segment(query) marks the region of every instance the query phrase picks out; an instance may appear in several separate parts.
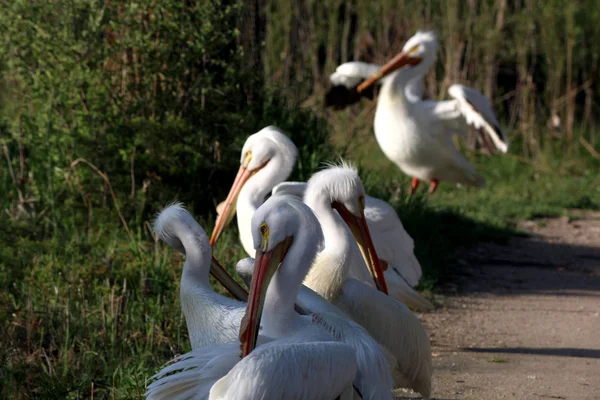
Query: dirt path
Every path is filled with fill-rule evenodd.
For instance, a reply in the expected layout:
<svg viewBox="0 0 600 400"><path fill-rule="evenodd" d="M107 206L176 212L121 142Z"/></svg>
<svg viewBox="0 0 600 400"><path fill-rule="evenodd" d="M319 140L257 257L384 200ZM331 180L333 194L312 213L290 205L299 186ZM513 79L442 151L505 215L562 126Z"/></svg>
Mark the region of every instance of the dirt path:
<svg viewBox="0 0 600 400"><path fill-rule="evenodd" d="M600 399L600 213L580 213L582 219L571 221L566 218L525 221L520 227L537 236L533 238L513 238L507 245L485 244L464 252L465 264L453 284L443 288L442 307L435 312L421 315L430 334L435 368L433 381L434 399Z"/></svg>

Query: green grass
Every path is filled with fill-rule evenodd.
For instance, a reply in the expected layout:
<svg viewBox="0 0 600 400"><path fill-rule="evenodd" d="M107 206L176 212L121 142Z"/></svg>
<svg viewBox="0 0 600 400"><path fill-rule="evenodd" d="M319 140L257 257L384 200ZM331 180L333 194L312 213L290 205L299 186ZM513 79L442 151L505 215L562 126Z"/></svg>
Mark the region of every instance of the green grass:
<svg viewBox="0 0 600 400"><path fill-rule="evenodd" d="M3 212L0 222L0 397L15 399L91 399L118 399L140 398L144 391L145 380L175 355L190 349L185 324L180 311L178 289L183 257L162 244L154 241L146 221L129 221L133 236L129 238L113 209L99 206L93 212L94 217L88 227L87 220L65 210L55 217L57 225L51 234L33 221L13 222ZM357 160L369 194L394 203L407 230L415 239L416 251L424 270L423 289L434 290L437 283L444 280L457 262L454 250L482 240L501 241L517 233L515 226L518 219L557 215L571 215L569 208L597 208L600 204L600 183L597 174L599 162L577 151L570 157L551 157L551 149L535 163L524 162L514 156L471 155L473 162L488 181L487 187L480 190L442 184L435 196L427 196L424 189L412 198L405 193L410 181L385 160L372 140L368 137L359 151L348 149L345 158ZM230 269L245 255L238 242L236 229L225 230L215 254ZM200 223L210 232L212 226L209 218Z"/></svg>

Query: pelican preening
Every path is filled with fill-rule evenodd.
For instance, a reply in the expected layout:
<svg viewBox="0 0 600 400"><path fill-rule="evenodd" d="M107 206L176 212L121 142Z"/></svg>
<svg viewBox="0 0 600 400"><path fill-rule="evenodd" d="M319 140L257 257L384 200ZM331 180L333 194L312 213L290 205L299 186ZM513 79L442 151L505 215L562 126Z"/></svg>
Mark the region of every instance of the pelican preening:
<svg viewBox="0 0 600 400"><path fill-rule="evenodd" d="M230 342L237 337L241 320L245 311L245 303L218 294L211 289L209 278L209 272L212 262L212 252L207 235L201 227L180 203L175 203L166 207L157 217L154 222L154 230L161 240L165 241L168 245L186 256L181 278L180 293L181 308L185 318L192 347L196 348Z"/></svg>
<svg viewBox="0 0 600 400"><path fill-rule="evenodd" d="M382 351L380 360L372 359L368 369L360 370L358 359L365 359L364 337L342 338L348 341L353 339L356 343L346 343L338 341L347 331L332 335L339 326L348 326L351 322L345 322L335 314L301 316L295 312L294 305L302 282L323 242L323 235L315 216L306 205L296 199L277 196L268 200L255 212L251 224L254 245L257 251L246 314L240 329L241 352L239 342L197 348L177 359L175 363L161 370L148 388L147 397L151 399L197 398L224 399L278 398L301 399L331 399L339 397L351 399L355 390L353 384L364 394L368 392L370 398L391 399L391 377ZM324 329L322 319L333 325L342 322L333 329ZM209 240L202 230L198 232L205 242ZM262 330L258 339L259 323Z"/></svg>
<svg viewBox="0 0 600 400"><path fill-rule="evenodd" d="M360 95L377 83L382 84L379 93L374 125L375 136L384 154L405 173L413 178L410 193L414 193L420 181L430 182L430 194L435 191L440 180L482 187L486 182L468 161L457 149L452 141L452 135L464 135L468 124L483 130L498 150L504 152L508 151L508 139L501 129L488 100L477 90L460 85L452 85L448 92L455 100L439 101L422 100L422 78L434 63L439 44L433 32L418 32L408 40L399 54L382 67L359 62L351 62L340 65L330 77L333 87L325 100L328 105L340 108L358 101ZM489 145L486 137L482 135L484 144Z"/></svg>

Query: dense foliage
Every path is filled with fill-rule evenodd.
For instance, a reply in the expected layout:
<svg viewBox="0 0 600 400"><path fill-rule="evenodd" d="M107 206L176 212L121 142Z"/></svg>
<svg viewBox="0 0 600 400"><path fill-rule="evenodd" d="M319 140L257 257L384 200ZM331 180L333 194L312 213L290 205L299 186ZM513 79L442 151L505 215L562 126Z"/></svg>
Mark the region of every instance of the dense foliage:
<svg viewBox="0 0 600 400"><path fill-rule="evenodd" d="M306 111L291 110L279 94L263 89L262 76L243 66L243 50L237 43L239 18L243 8L239 4L217 1L177 2L135 1L131 2L59 1L52 2L4 1L0 23L4 32L0 41L3 70L2 144L7 147L15 181L5 169L1 176L9 197L21 196L31 214L68 202L75 208L89 208L106 202L109 185L76 159L85 159L104 173L125 205L127 220L132 212L147 211L146 202L153 208L177 197L187 203L195 202L197 211L213 207L213 200L224 196L227 182L239 161L239 149L248 135L269 124L277 124L287 132L308 157L301 159L298 176L304 177L317 166L319 150L326 151L327 141L323 123Z"/></svg>

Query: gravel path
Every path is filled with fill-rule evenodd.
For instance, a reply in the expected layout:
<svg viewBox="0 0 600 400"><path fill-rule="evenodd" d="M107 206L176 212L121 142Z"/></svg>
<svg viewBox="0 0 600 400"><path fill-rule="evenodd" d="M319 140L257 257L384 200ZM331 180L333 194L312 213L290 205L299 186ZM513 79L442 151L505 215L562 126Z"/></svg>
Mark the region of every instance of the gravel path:
<svg viewBox="0 0 600 400"><path fill-rule="evenodd" d="M420 315L430 335L434 360L433 397L437 399L571 399L575 400L600 399L600 213L580 212L577 219L562 218L527 221L521 224L521 228L536 235L531 238L514 237L507 245L485 244L463 252L465 264L451 284L442 288L441 307L434 312ZM408 393L399 393L402 398L416 398Z"/></svg>

